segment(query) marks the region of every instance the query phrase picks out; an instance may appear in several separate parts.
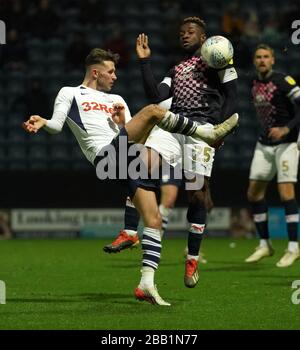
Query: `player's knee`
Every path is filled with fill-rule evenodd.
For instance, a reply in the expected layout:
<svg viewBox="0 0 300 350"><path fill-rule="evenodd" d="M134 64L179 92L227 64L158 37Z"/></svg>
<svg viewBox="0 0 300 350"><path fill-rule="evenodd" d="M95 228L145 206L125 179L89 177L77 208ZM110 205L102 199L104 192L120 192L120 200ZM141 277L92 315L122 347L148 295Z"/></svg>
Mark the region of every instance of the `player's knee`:
<svg viewBox="0 0 300 350"><path fill-rule="evenodd" d="M176 197L178 196L174 195L175 196L170 195L168 196L164 196L161 202L161 203L165 208L169 209L173 209L175 205Z"/></svg>
<svg viewBox="0 0 300 350"><path fill-rule="evenodd" d="M151 104L147 106L143 108L143 110L146 115L152 120L156 122L159 122L163 117L165 113L165 110L157 105L155 104Z"/></svg>
<svg viewBox="0 0 300 350"><path fill-rule="evenodd" d="M249 202L256 202L262 200L264 198L264 194L254 190L255 189L249 188L248 187L247 194L247 198Z"/></svg>
<svg viewBox="0 0 300 350"><path fill-rule="evenodd" d="M279 194L281 201L287 201L291 200L295 198L295 194L294 187L292 186L287 186L283 188L280 188L279 186Z"/></svg>
<svg viewBox="0 0 300 350"><path fill-rule="evenodd" d="M160 214L159 212L154 215L150 215L152 216L148 217L146 223L145 221L145 226L150 227L156 229L161 229L162 223L162 219Z"/></svg>

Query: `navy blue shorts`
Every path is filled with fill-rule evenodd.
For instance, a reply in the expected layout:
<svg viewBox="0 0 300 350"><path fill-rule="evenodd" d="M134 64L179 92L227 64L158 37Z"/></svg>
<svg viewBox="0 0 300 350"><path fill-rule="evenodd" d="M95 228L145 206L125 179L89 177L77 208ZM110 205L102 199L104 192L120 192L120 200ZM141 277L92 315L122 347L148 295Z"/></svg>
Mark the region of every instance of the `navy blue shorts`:
<svg viewBox="0 0 300 350"><path fill-rule="evenodd" d="M124 157L122 158L124 151L120 150L120 144L123 146L124 142L120 142L120 137L126 137L126 141L127 151L133 143L128 142L128 135L126 129L123 127L117 137L114 138L109 145L105 146L101 151L102 155L101 156L97 155L94 161L94 165L96 168L99 162L105 159L108 164L108 166L115 167L115 173L116 177L110 178L113 181L117 181L128 188L129 195L132 199L138 187L140 187L149 190L156 191L159 187L159 180L145 179L137 178L139 179L132 179L128 174L128 165L139 156L137 155L133 156L129 156L126 151L127 162L125 163L126 171L122 165L122 161ZM115 151L112 153L112 146ZM121 171L122 169L122 175L120 179Z"/></svg>

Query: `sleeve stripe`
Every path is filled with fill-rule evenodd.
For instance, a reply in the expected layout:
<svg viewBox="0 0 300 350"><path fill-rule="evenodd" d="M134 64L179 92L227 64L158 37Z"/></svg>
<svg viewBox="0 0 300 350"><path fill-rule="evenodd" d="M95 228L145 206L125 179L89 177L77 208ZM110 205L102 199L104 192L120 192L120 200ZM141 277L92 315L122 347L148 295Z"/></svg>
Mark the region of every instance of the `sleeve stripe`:
<svg viewBox="0 0 300 350"><path fill-rule="evenodd" d="M172 79L169 77L165 77L161 82L160 84L164 83L168 85L170 87L171 87L171 83Z"/></svg>
<svg viewBox="0 0 300 350"><path fill-rule="evenodd" d="M287 96L291 101L295 101L293 100L300 98L300 87L298 86L297 86L293 88L287 95Z"/></svg>

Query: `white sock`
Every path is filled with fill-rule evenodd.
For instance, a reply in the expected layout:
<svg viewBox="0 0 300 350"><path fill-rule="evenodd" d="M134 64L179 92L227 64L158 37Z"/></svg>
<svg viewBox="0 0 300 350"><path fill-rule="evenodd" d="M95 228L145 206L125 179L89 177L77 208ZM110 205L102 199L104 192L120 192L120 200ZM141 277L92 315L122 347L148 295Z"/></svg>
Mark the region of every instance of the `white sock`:
<svg viewBox="0 0 300 350"><path fill-rule="evenodd" d="M122 231L125 231L129 236L133 236L137 234L137 231L125 229Z"/></svg>
<svg viewBox="0 0 300 350"><path fill-rule="evenodd" d="M141 270L142 275L141 278L139 285L139 287L143 288L144 287L154 287L154 279L155 269L151 267L147 266L143 266Z"/></svg>
<svg viewBox="0 0 300 350"><path fill-rule="evenodd" d="M167 228L168 224L169 216L172 210L173 209L169 208L166 207L162 204L159 205L159 209L162 219L162 223L161 238L162 238Z"/></svg>
<svg viewBox="0 0 300 350"><path fill-rule="evenodd" d="M187 260L189 260L193 259L197 261L198 261L199 257L199 255L195 256L191 255L188 254L187 256Z"/></svg>
<svg viewBox="0 0 300 350"><path fill-rule="evenodd" d="M288 250L294 253L298 251L299 249L299 243L296 241L289 241L288 246Z"/></svg>
<svg viewBox="0 0 300 350"><path fill-rule="evenodd" d="M267 239L260 239L260 245L258 246L263 247L269 247L270 245L270 241Z"/></svg>

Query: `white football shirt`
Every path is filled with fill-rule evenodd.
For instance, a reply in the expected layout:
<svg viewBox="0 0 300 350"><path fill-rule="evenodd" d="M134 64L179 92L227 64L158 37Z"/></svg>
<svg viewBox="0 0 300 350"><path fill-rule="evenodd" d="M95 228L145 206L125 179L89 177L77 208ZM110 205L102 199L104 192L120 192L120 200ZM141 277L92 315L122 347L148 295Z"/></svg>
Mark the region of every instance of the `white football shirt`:
<svg viewBox="0 0 300 350"><path fill-rule="evenodd" d="M128 106L122 97L118 95L101 92L97 90L80 85L76 87L63 87L59 92L55 100L53 115L51 119L47 121L45 128L49 133L56 133L61 131L64 124L66 122L76 138L83 152L88 160L93 163L95 158L98 153L104 146L108 145L119 132L119 128L117 124L113 122L111 115L114 104L119 103L123 104L125 108L125 121L127 122L131 119L131 115Z"/></svg>

